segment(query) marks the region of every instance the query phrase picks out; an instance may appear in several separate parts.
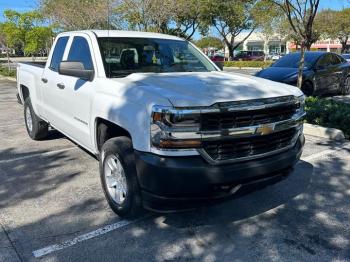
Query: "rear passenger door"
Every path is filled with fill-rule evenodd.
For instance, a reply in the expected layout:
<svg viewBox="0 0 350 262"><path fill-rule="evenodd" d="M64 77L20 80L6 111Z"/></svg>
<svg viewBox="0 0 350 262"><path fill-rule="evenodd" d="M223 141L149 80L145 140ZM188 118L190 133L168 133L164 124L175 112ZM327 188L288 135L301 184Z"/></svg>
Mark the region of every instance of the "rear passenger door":
<svg viewBox="0 0 350 262"><path fill-rule="evenodd" d="M329 87L332 83L332 77L333 79L332 72L332 65L331 63L332 59L331 55L328 53L322 56L318 61L316 65L315 72L315 76L316 90L317 94L319 94L328 93L330 89L329 88Z"/></svg>

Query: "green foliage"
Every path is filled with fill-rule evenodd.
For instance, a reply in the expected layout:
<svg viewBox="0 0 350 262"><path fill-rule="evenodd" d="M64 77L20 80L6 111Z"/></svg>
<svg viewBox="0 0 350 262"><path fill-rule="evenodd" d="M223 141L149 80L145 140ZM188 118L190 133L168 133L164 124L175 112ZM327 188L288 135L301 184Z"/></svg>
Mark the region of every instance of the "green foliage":
<svg viewBox="0 0 350 262"><path fill-rule="evenodd" d="M328 9L324 10L317 14L315 21L315 28L320 34L324 39L330 38L333 39L338 39L342 45L342 52L344 52L346 48L347 43L350 36L350 8L346 8L339 11Z"/></svg>
<svg viewBox="0 0 350 262"><path fill-rule="evenodd" d="M199 40L194 42L196 46L200 48L204 48L213 47L218 49L222 49L224 46L223 42L218 38L209 36L208 37L204 37L200 39Z"/></svg>
<svg viewBox="0 0 350 262"><path fill-rule="evenodd" d="M306 120L308 123L342 130L347 137L350 138L350 105L343 103L334 101L330 99L319 98L315 97L308 97L306 100L306 113L307 111Z"/></svg>
<svg viewBox="0 0 350 262"><path fill-rule="evenodd" d="M45 21L41 14L37 11L34 11L21 13L11 10L5 10L4 13L5 18L5 22L0 25L0 34L1 34L3 43L9 48L15 49L17 51L23 51L27 54L33 55L45 50L46 52L50 45L53 35L51 27L44 26Z"/></svg>
<svg viewBox="0 0 350 262"><path fill-rule="evenodd" d="M15 77L16 75L16 69L12 69L10 70L6 67L0 65L0 75L8 77Z"/></svg>
<svg viewBox="0 0 350 262"><path fill-rule="evenodd" d="M42 50L44 50L48 48L48 40L53 37L53 34L51 28L47 27L35 27L26 33L25 38L26 46L25 44L24 52L27 54L35 54Z"/></svg>
<svg viewBox="0 0 350 262"><path fill-rule="evenodd" d="M236 67L241 68L246 67L261 68L265 68L270 66L274 63L271 61L225 61L224 64L225 67Z"/></svg>

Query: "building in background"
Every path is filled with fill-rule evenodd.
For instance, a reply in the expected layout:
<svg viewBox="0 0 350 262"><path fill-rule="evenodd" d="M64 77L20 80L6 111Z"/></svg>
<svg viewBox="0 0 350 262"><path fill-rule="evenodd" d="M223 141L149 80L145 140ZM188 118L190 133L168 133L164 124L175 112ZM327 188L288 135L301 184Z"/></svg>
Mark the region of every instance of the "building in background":
<svg viewBox="0 0 350 262"><path fill-rule="evenodd" d="M276 34L272 36L267 36L262 33L258 32L253 32L236 50L236 52L243 51L264 51L265 55L274 54L286 54L297 51L301 47L297 48L294 42L286 40L280 35ZM311 51L324 51L331 52L340 53L342 46L338 40L326 39L328 40L320 40L311 46ZM242 33L237 37L235 42L238 43L246 37L248 33ZM225 56L228 57L228 50L229 49L225 48ZM350 40L348 43L347 51L350 51Z"/></svg>
<svg viewBox="0 0 350 262"><path fill-rule="evenodd" d="M0 54L2 55L6 55L7 53L7 51L10 55L14 55L15 54L15 50L13 49L8 48L2 44L0 42Z"/></svg>
<svg viewBox="0 0 350 262"><path fill-rule="evenodd" d="M272 36L271 35L267 36L262 33L258 32L253 32L236 50L236 52L243 51L263 51L266 55L271 54L284 54L289 52L288 48L287 41L280 36L281 35L276 34ZM248 33L244 32L239 35L235 40L236 44L240 42L246 37ZM228 51L225 47L225 55L228 56Z"/></svg>

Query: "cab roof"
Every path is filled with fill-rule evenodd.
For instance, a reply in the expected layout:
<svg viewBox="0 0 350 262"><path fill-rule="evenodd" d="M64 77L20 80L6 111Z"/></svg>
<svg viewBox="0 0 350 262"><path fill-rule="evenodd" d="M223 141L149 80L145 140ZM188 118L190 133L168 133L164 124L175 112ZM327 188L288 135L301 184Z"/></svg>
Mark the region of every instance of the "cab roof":
<svg viewBox="0 0 350 262"><path fill-rule="evenodd" d="M160 39L179 40L184 41L184 39L175 36L164 34L147 32L133 31L112 30L84 30L80 31L77 31L65 32L61 34L88 33L92 33L96 35L98 37L120 37L139 38L155 38Z"/></svg>

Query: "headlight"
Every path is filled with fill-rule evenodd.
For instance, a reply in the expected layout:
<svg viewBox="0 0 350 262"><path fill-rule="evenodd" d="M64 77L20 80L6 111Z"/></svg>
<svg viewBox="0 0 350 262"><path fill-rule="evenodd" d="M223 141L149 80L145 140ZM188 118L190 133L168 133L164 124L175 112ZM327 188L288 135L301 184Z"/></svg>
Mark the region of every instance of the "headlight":
<svg viewBox="0 0 350 262"><path fill-rule="evenodd" d="M170 107L154 106L152 110L151 131L151 145L160 149L192 149L201 147L201 137L199 133L200 129L200 111L198 110L175 109Z"/></svg>

